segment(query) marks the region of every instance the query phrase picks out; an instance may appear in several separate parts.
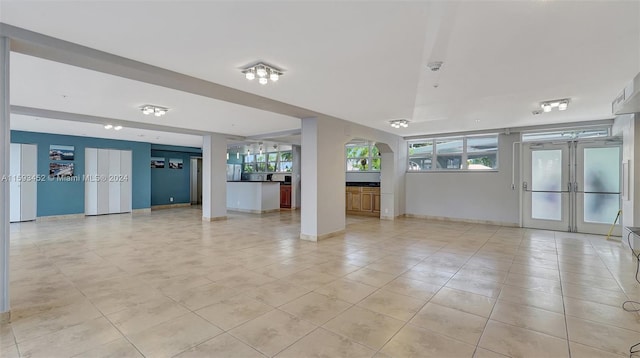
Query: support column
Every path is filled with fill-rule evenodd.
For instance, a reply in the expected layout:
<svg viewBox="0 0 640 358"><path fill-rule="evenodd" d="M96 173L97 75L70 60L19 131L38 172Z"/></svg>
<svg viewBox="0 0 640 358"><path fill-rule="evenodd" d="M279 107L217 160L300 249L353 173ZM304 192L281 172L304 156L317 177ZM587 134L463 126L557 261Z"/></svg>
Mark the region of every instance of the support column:
<svg viewBox="0 0 640 358"><path fill-rule="evenodd" d="M345 231L345 163L344 158L345 132L345 122L327 118L303 118L302 123L301 193L301 239L305 240L314 241L338 235Z"/></svg>
<svg viewBox="0 0 640 358"><path fill-rule="evenodd" d="M381 152L381 185L380 189L381 193L381 210L380 217L381 219L394 220L396 215L396 206L395 193L396 181L395 174L396 170L395 155L393 152L385 152Z"/></svg>
<svg viewBox="0 0 640 358"><path fill-rule="evenodd" d="M210 221L225 220L227 217L226 202L226 160L227 140L223 135L217 134L203 135L203 174L202 178L203 184L203 188L202 213L204 221Z"/></svg>
<svg viewBox="0 0 640 358"><path fill-rule="evenodd" d="M0 173L4 176L10 176L10 91L9 87L10 79L10 40L5 37L0 37ZM9 268L10 232L9 228L10 216L9 212L10 208L10 182L6 180L0 180L0 323L4 323L9 322L10 318L9 289Z"/></svg>

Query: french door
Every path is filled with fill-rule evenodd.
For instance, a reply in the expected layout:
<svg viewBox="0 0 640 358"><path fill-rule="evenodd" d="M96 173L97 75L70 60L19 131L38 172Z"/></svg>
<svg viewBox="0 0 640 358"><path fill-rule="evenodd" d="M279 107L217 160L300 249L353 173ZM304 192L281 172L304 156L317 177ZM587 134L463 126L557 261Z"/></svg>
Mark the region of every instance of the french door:
<svg viewBox="0 0 640 358"><path fill-rule="evenodd" d="M621 149L620 142L615 140L591 140L554 143L527 143L523 145L523 192L523 227L597 234L607 234L620 209L620 177ZM620 225L614 228L613 235L620 235Z"/></svg>

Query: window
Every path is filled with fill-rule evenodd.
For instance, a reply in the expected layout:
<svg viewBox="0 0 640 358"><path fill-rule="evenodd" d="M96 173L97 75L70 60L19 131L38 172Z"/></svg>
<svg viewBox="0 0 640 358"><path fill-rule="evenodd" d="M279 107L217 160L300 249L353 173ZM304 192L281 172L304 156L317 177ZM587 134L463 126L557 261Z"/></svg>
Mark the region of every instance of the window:
<svg viewBox="0 0 640 358"><path fill-rule="evenodd" d="M264 154L258 154L255 156L256 160L256 166L257 172L266 172L267 170L266 155Z"/></svg>
<svg viewBox="0 0 640 358"><path fill-rule="evenodd" d="M282 152L272 152L261 154L247 154L243 155L243 172L248 173L262 173L285 172L292 172L292 166L293 162L292 151L284 151Z"/></svg>
<svg viewBox="0 0 640 358"><path fill-rule="evenodd" d="M462 169L463 151L463 138L458 139L436 140L436 169Z"/></svg>
<svg viewBox="0 0 640 358"><path fill-rule="evenodd" d="M243 161L243 172L249 173L256 172L255 157L255 155L251 154L247 154L242 156L244 157Z"/></svg>
<svg viewBox="0 0 640 358"><path fill-rule="evenodd" d="M472 170L486 170L497 169L498 136L489 136L487 137L471 137L467 138L467 169Z"/></svg>
<svg viewBox="0 0 640 358"><path fill-rule="evenodd" d="M279 170L277 171L282 172L291 172L292 170L292 153L291 151L287 151L285 152L280 152Z"/></svg>
<svg viewBox="0 0 640 358"><path fill-rule="evenodd" d="M413 171L427 170L431 169L433 153L433 140L425 141L415 142L409 143L409 163L408 170Z"/></svg>
<svg viewBox="0 0 640 358"><path fill-rule="evenodd" d="M277 166L278 153L276 152L274 153L268 153L268 158L267 171L270 172L276 172Z"/></svg>
<svg viewBox="0 0 640 358"><path fill-rule="evenodd" d="M365 142L358 142L356 143L348 143L346 146L346 171L352 172L363 171L380 171L381 162L379 150L373 143Z"/></svg>
<svg viewBox="0 0 640 358"><path fill-rule="evenodd" d="M484 135L478 136L426 139L410 141L408 145L408 171L465 170L493 170L497 169L498 135Z"/></svg>

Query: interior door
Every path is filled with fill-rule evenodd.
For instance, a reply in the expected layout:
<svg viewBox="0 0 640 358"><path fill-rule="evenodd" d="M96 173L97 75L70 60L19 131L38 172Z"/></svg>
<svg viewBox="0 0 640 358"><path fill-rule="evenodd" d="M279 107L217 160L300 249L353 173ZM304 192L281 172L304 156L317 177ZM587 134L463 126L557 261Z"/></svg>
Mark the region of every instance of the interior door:
<svg viewBox="0 0 640 358"><path fill-rule="evenodd" d="M576 231L585 233L604 234L608 233L620 209L620 197L621 145L619 141L607 140L578 142L576 149L576 180L574 184L576 203L575 217ZM616 225L612 234L617 236L621 235L620 225Z"/></svg>
<svg viewBox="0 0 640 358"><path fill-rule="evenodd" d="M523 147L523 221L524 227L563 231L570 231L569 198L570 200L569 147L568 143L526 143Z"/></svg>

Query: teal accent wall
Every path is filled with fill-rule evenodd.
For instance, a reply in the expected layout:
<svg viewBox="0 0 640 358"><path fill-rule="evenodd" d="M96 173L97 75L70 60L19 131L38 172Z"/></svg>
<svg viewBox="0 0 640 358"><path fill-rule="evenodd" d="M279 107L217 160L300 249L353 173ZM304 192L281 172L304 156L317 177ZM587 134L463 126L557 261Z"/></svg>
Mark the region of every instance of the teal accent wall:
<svg viewBox="0 0 640 358"><path fill-rule="evenodd" d="M243 157L244 156L240 155L240 158L236 158L236 153L229 153L229 159L227 160L227 164L243 164Z"/></svg>
<svg viewBox="0 0 640 358"><path fill-rule="evenodd" d="M198 148L152 145L151 149L151 157L161 157L165 159L165 168L151 168L151 206L186 203L190 203L190 179L191 165L190 161L192 157L201 157L202 151ZM183 164L182 169L174 169L170 168L170 161L172 158L181 159ZM173 197L173 203L169 200Z"/></svg>
<svg viewBox="0 0 640 358"><path fill-rule="evenodd" d="M151 171L150 164L151 144L147 143L74 136L17 131L11 131L11 143L36 144L38 147L37 162L38 174L44 176L45 180L37 183L37 217L57 215L84 214L84 201L85 183L81 180L85 170L85 147L126 150L132 150L132 205L133 209L149 208L151 204ZM79 179L75 181L56 181L49 178L49 150L50 145L61 145L74 146L75 156L73 161L74 165L74 175Z"/></svg>

